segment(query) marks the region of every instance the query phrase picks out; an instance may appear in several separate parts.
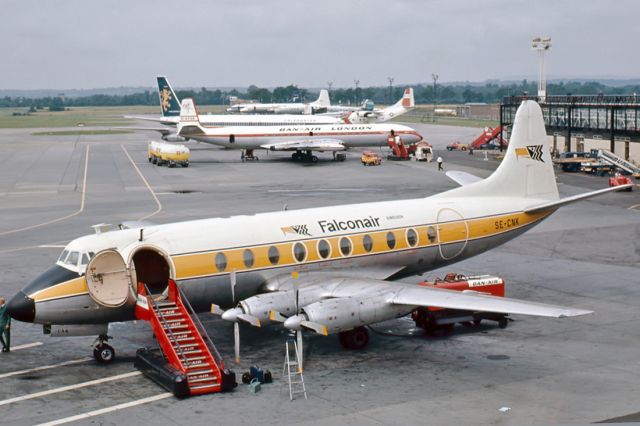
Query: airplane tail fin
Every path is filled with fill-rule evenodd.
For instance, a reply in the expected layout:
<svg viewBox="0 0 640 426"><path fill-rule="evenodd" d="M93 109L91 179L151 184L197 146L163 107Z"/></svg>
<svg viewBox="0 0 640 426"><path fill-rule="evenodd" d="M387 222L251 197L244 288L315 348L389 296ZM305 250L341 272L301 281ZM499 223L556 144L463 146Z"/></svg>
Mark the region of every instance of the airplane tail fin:
<svg viewBox="0 0 640 426"><path fill-rule="evenodd" d="M326 89L322 89L319 94L319 96L317 100L313 102L313 106L316 107L325 108L330 106L330 99L328 91Z"/></svg>
<svg viewBox="0 0 640 426"><path fill-rule="evenodd" d="M195 103L192 98L184 98L181 104L180 113L180 120L178 126L178 136L187 137L195 135L204 134L204 130L201 125L199 119L199 114Z"/></svg>
<svg viewBox="0 0 640 426"><path fill-rule="evenodd" d="M404 91L403 97L397 102L395 104L383 109L380 114L377 121L382 122L387 121L393 118L403 114L415 108L415 103L413 89L411 88L406 88Z"/></svg>
<svg viewBox="0 0 640 426"><path fill-rule="evenodd" d="M513 130L505 156L498 168L486 179L466 185L448 193L451 197L462 196L501 196L530 198L542 202L550 202L557 201L559 197L550 151L550 145L548 141L541 108L536 102L527 99L518 107L513 126Z"/></svg>
<svg viewBox="0 0 640 426"><path fill-rule="evenodd" d="M179 100L170 85L166 77L162 76L158 76L157 79L159 93L159 97L162 114L165 117L178 117L180 114L180 105Z"/></svg>

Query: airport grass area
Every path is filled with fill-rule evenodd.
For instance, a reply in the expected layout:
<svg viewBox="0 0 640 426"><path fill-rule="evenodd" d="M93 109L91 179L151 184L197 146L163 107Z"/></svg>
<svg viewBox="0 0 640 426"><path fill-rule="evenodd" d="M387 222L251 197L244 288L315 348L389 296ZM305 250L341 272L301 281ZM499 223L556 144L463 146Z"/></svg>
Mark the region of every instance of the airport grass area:
<svg viewBox="0 0 640 426"><path fill-rule="evenodd" d="M72 107L65 111L53 112L46 110L41 110L29 113L27 108L0 108L0 128L47 128L70 127L112 127L132 125L136 124L136 120L124 118L125 115L139 115L160 116L160 108L152 106L125 106L121 107ZM223 113L225 106L216 105L210 106L199 106L200 113Z"/></svg>
<svg viewBox="0 0 640 426"><path fill-rule="evenodd" d="M95 135L111 135L132 133L132 131L124 130L119 130L101 129L99 130L71 130L53 131L33 132L32 135L37 136L72 136Z"/></svg>

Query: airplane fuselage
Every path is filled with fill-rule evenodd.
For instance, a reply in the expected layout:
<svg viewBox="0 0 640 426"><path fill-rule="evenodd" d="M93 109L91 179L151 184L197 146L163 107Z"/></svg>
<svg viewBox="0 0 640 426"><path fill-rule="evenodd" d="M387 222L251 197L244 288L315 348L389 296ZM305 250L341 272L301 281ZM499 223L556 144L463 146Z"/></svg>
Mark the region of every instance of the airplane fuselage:
<svg viewBox="0 0 640 426"><path fill-rule="evenodd" d="M192 133L186 128L180 132L180 136L229 148L250 149L259 148L263 145L296 140L313 140L330 139L342 142L345 147L355 147L386 146L389 135L393 134L401 137L405 143L412 143L422 141L422 136L413 129L404 125L394 124L340 124L322 125L299 126L293 125L271 126L263 126L259 128L244 126L220 128L205 128L204 132L197 130Z"/></svg>
<svg viewBox="0 0 640 426"><path fill-rule="evenodd" d="M96 253L113 247L131 277L121 304L111 307L102 306L95 294L91 294L84 271L73 272L58 264L26 286L23 291L35 304L35 314L31 321L46 324L75 324L113 322L133 319L133 309L136 303L135 282L150 282L149 270L167 270L167 278L173 278L180 284L197 310L205 310L213 303L231 307L230 286L230 272L237 276L236 300L250 296L296 270L302 276L308 273L357 277L366 269L367 276L382 279L396 279L428 271L478 254L502 244L538 223L551 213L526 214L522 212L524 200L509 198L484 199L477 206L466 199L448 198L445 193L424 199L372 203L200 220L110 232L82 237L71 242L65 250Z"/></svg>

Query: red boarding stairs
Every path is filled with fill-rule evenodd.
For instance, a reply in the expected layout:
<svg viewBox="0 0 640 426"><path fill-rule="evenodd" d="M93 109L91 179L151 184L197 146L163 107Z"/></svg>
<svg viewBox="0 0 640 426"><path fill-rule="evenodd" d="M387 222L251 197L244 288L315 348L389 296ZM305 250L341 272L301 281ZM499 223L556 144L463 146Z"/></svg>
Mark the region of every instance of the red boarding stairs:
<svg viewBox="0 0 640 426"><path fill-rule="evenodd" d="M136 306L136 319L148 320L164 357L159 356L158 352L147 349L139 350L136 357L136 367L153 380L179 397L184 397L230 390L236 385L235 375L232 371L225 369L223 361L187 299L174 281L169 279L168 297L152 295L144 283L138 283L138 300Z"/></svg>
<svg viewBox="0 0 640 426"><path fill-rule="evenodd" d="M483 133L474 140L470 145L474 149L480 149L481 145L488 143L494 139L498 138L503 130L503 126L499 126L495 128L488 127L484 129ZM505 139L503 139L503 148L507 146L508 141Z"/></svg>
<svg viewBox="0 0 640 426"><path fill-rule="evenodd" d="M390 160L401 161L409 159L409 154L407 148L404 143L400 137L389 136L387 142L388 146L392 149L393 153L394 154L388 155L387 159Z"/></svg>

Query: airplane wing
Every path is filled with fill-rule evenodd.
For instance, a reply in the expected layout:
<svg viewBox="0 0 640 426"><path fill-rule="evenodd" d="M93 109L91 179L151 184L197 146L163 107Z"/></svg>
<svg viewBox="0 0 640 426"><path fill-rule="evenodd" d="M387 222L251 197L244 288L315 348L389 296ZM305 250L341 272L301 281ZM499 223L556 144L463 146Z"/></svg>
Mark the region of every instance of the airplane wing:
<svg viewBox="0 0 640 426"><path fill-rule="evenodd" d="M413 306L427 306L474 311L504 313L530 315L561 318L588 314L592 311L514 299L492 296L476 292L461 292L431 287L415 286L405 286L395 291L389 301L389 303Z"/></svg>
<svg viewBox="0 0 640 426"><path fill-rule="evenodd" d="M461 186L463 186L483 180L483 179L479 177L466 172L460 171L449 171L444 174L448 177L453 180Z"/></svg>
<svg viewBox="0 0 640 426"><path fill-rule="evenodd" d="M299 140L283 142L278 142L270 144L264 144L259 147L273 151L321 151L319 152L328 151L344 151L346 148L342 141L335 139L301 139Z"/></svg>
<svg viewBox="0 0 640 426"><path fill-rule="evenodd" d="M129 116L125 115L124 118L155 122L162 123L168 123L177 124L179 121L179 117L153 117L145 116L147 117L139 116Z"/></svg>

